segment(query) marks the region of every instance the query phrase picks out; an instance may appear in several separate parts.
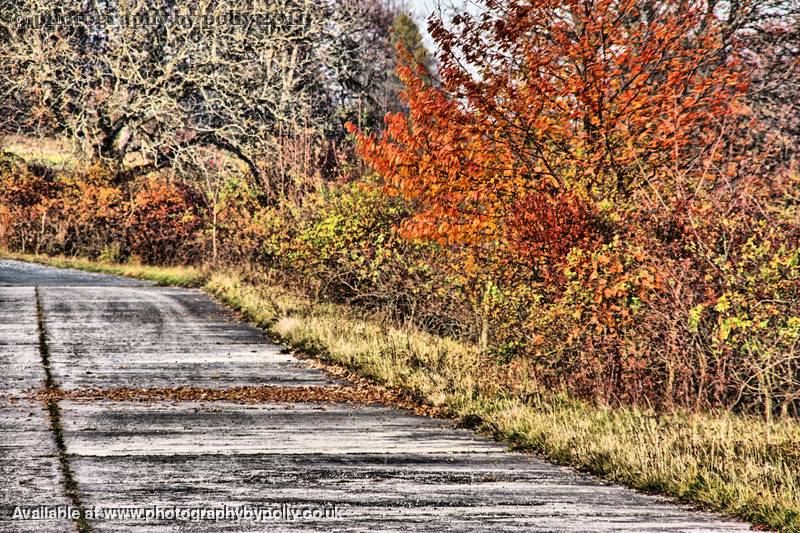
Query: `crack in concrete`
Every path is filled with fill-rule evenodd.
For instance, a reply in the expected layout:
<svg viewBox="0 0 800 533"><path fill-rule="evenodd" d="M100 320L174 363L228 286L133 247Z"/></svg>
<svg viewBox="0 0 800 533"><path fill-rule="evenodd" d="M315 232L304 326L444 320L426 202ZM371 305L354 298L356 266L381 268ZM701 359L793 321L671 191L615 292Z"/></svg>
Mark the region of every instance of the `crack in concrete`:
<svg viewBox="0 0 800 533"><path fill-rule="evenodd" d="M45 373L45 387L48 392L55 393L44 400L49 415L51 426L58 454L59 467L62 475L64 493L70 500L74 508L79 511L80 516L74 523L78 533L92 533L92 527L86 519L85 508L81 500L78 485L68 459L57 395L59 390L54 378L50 366L50 356L47 338L47 332L44 311L39 288L35 286L35 293L38 331L39 335L39 349Z"/></svg>

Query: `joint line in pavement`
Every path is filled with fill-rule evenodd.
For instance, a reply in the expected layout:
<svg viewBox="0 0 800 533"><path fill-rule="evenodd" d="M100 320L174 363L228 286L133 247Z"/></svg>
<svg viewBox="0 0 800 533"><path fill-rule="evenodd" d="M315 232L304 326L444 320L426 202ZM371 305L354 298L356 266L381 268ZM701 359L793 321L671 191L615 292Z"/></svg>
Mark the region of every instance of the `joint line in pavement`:
<svg viewBox="0 0 800 533"><path fill-rule="evenodd" d="M92 529L86 518L85 508L81 500L79 488L70 464L64 439L60 408L58 403L57 394L50 394L45 402L57 450L60 470L62 475L64 492L71 502L74 508L79 511L79 518L73 522L78 533L91 533ZM38 332L39 336L39 349L45 373L45 387L48 393L58 392L58 386L52 374L50 363L50 356L45 316L40 290L36 286L35 291Z"/></svg>

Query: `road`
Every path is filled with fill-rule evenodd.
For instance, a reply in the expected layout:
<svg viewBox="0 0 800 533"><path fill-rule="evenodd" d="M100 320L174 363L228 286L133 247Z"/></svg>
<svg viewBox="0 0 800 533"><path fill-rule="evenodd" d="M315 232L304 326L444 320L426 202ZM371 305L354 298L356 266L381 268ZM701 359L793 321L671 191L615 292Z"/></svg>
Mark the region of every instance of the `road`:
<svg viewBox="0 0 800 533"><path fill-rule="evenodd" d="M605 483L530 456L507 452L503 446L447 423L379 405L282 400L247 403L227 399L226 392L241 387L312 391L342 385L268 341L261 331L239 321L199 291L157 287L138 281L0 260L0 532L355 531L744 531L747 526L655 497ZM171 397L162 391L191 386L196 397ZM145 402L131 394L140 389L161 391ZM222 391L223 399L204 399L203 391ZM38 510L47 520L30 520ZM62 514L79 513L77 521Z"/></svg>

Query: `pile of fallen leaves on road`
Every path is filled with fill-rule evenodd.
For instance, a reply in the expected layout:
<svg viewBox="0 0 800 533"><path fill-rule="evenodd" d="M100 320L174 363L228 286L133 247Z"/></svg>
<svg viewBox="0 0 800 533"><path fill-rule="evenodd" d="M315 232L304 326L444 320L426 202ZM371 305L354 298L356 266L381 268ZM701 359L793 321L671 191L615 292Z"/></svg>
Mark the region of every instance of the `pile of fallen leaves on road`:
<svg viewBox="0 0 800 533"><path fill-rule="evenodd" d="M223 402L245 404L278 403L340 403L368 405L373 404L389 405L414 411L419 414L431 414L428 409L406 398L402 393L378 387L355 385L353 386L302 386L294 387L272 386L243 386L228 388L208 388L187 386L168 388L139 388L125 387L105 389L95 388L85 388L70 390L52 389L43 389L32 392L34 398L45 403L64 400L76 402L88 402L101 400L119 402Z"/></svg>

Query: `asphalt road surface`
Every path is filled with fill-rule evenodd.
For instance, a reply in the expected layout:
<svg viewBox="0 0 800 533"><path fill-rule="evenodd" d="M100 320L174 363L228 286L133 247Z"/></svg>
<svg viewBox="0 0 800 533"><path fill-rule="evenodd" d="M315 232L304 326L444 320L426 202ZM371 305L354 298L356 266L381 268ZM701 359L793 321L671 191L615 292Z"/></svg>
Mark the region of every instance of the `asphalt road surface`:
<svg viewBox="0 0 800 533"><path fill-rule="evenodd" d="M197 399L137 401L124 398L80 398L81 390L194 387L200 390L247 386L328 387L337 384L320 371L307 366L267 340L260 330L240 322L199 291L156 287L139 281L0 260L0 532L355 531L703 531L748 531L746 525L600 481L527 455L506 452L504 446L448 424L384 406L343 403L278 402L253 404ZM32 396L35 390L67 394Z"/></svg>

